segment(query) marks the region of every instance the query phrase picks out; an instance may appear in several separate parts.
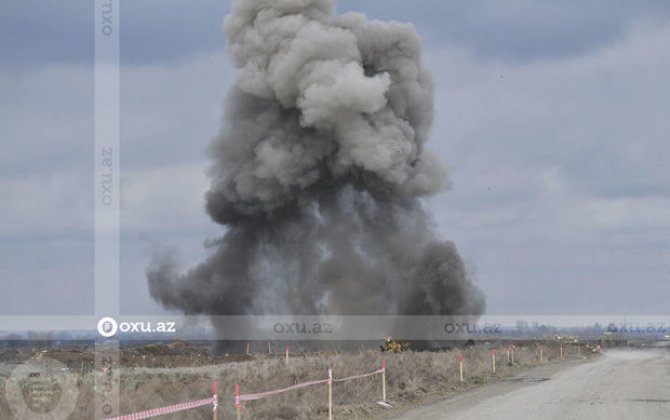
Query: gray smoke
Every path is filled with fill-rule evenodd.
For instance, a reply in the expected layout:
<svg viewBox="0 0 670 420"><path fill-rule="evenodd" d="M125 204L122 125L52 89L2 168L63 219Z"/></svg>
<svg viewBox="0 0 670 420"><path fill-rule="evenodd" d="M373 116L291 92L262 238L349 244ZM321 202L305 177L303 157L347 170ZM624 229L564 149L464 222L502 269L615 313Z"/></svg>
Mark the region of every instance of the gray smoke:
<svg viewBox="0 0 670 420"><path fill-rule="evenodd" d="M168 254L155 259L147 274L151 294L167 308L177 308L188 314L325 314L368 315L373 314L480 315L486 306L482 292L473 284L453 243L438 241L432 232L432 217L420 199L449 187L444 165L424 147L433 117L433 81L421 64L421 42L412 25L393 22L368 21L363 14L333 15L333 0L237 0L224 24L229 50L238 71L237 82L227 96L221 133L213 140L210 150L214 162L209 172L212 182L206 197L208 215L228 229L223 237L212 244L212 256L183 275Z"/></svg>

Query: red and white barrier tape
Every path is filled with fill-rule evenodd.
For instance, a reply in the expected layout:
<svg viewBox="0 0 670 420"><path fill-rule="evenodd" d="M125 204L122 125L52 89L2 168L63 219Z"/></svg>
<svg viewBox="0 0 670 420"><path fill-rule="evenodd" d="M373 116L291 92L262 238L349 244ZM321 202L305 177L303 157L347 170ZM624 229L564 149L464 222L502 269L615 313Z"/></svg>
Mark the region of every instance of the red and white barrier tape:
<svg viewBox="0 0 670 420"><path fill-rule="evenodd" d="M293 390L302 388L314 385L322 384L326 384L328 381L328 379L324 379L322 380L318 380L302 383L297 384L286 388L259 393L249 394L245 394L239 395L239 401L247 401L256 400L279 394Z"/></svg>
<svg viewBox="0 0 670 420"><path fill-rule="evenodd" d="M376 375L384 372L384 369L378 369L376 371L364 374L356 375L344 378L338 379L333 379L333 382L340 382L357 379L363 378Z"/></svg>
<svg viewBox="0 0 670 420"><path fill-rule="evenodd" d="M321 384L326 384L330 381L335 382L341 382L373 376L384 372L386 368L381 368L373 372L337 379L327 379L311 381L297 384L286 388L251 394L246 394L236 395L236 405L241 401L249 401L256 400L298 389Z"/></svg>
<svg viewBox="0 0 670 420"><path fill-rule="evenodd" d="M211 397L201 400L181 403L169 406L161 407L127 415L124 415L112 418L108 418L107 420L137 420L150 418L165 414L168 414L204 406L214 404L214 398Z"/></svg>

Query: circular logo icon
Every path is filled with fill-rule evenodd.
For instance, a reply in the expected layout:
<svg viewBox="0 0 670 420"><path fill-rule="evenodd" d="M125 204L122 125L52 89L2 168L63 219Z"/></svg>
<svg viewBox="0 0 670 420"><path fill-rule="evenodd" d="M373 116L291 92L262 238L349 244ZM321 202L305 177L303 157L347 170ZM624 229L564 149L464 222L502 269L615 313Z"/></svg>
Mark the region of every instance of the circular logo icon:
<svg viewBox="0 0 670 420"><path fill-rule="evenodd" d="M11 410L17 419L34 419L39 420L68 418L75 409L78 397L78 391L75 377L64 364L54 359L43 357L34 357L15 368L6 382L5 388L7 401Z"/></svg>
<svg viewBox="0 0 670 420"><path fill-rule="evenodd" d="M100 335L107 338L112 337L117 333L118 329L118 324L116 320L111 317L105 317L100 319L97 325L97 329Z"/></svg>
<svg viewBox="0 0 670 420"><path fill-rule="evenodd" d="M607 330L611 333L616 333L618 330L617 326L613 323L610 323L607 328Z"/></svg>

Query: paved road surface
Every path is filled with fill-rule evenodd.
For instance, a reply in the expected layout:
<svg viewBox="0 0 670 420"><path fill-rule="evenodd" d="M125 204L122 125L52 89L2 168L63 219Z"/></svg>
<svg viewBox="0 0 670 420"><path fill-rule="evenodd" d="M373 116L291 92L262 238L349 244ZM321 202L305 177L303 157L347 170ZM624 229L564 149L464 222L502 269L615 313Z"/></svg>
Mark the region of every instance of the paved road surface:
<svg viewBox="0 0 670 420"><path fill-rule="evenodd" d="M603 357L591 362L578 364L548 375L550 380L542 381L503 382L484 387L477 391L465 394L407 412L397 419L414 420L434 419L439 420L522 420L527 419L594 420L598 419L617 420L657 420L670 419L670 352L666 349L651 350L611 350ZM542 373L542 370L529 372L533 374Z"/></svg>

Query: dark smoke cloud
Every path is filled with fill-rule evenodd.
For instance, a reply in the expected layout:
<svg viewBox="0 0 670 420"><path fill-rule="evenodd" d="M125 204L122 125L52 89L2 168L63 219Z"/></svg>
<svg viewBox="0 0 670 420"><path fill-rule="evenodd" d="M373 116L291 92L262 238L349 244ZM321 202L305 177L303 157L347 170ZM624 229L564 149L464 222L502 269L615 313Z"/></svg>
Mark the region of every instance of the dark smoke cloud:
<svg viewBox="0 0 670 420"><path fill-rule="evenodd" d="M188 314L365 314L478 315L486 307L482 293L473 285L453 243L437 241L432 232L432 218L420 199L449 187L446 171L438 159L424 148L433 117L433 82L421 63L420 40L412 25L373 21L360 14L332 15L332 0L237 0L224 24L231 55L238 70L237 83L227 97L221 134L212 142L211 187L206 197L208 215L229 229L212 247L213 253L205 262L181 275L169 254L157 257L148 271L150 294L168 308L177 308Z"/></svg>

